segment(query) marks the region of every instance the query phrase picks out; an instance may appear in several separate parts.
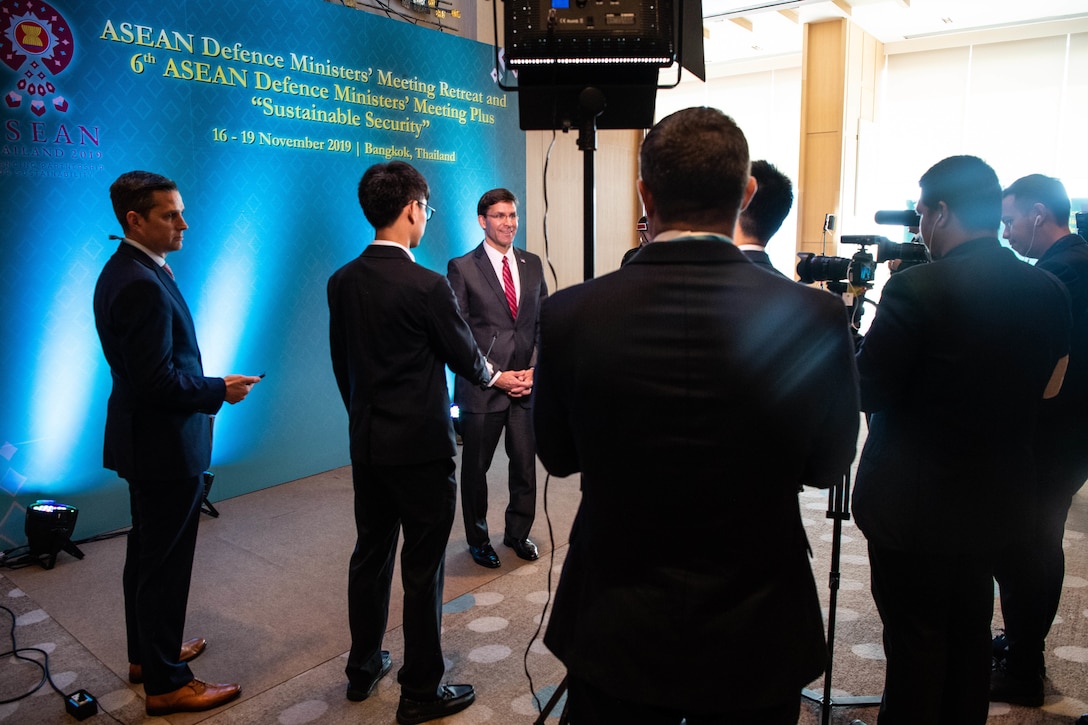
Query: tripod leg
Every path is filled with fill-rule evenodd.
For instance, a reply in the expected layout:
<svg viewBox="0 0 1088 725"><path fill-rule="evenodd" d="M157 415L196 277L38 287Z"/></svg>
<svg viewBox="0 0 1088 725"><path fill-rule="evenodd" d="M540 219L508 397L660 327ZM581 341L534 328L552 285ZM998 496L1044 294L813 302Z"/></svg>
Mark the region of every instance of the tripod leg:
<svg viewBox="0 0 1088 725"><path fill-rule="evenodd" d="M842 522L850 519L849 504L849 474L844 474L841 482L829 490L827 517L833 520L833 528L831 546L831 558L829 576L829 602L827 620L827 649L828 655L824 681L824 689L822 697L810 690L803 690L802 695L807 699L820 703L821 707L821 725L830 725L832 707L847 705L855 707L862 707L880 704L881 698L867 696L842 698L837 702L833 700L831 692L833 669L834 643L836 632L837 603L841 577L840 569L842 533Z"/></svg>
<svg viewBox="0 0 1088 725"><path fill-rule="evenodd" d="M541 711L540 716L534 721L534 725L545 725L545 722L556 706L559 700L567 690L567 678L565 675L562 681L557 685L556 689ZM560 720L560 725L564 725L567 720L566 703L564 707Z"/></svg>

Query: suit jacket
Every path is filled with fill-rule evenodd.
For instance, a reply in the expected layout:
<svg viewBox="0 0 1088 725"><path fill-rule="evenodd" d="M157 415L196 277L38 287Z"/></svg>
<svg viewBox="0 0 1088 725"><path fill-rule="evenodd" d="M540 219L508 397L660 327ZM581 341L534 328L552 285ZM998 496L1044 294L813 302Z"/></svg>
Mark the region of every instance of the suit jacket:
<svg viewBox="0 0 1088 725"><path fill-rule="evenodd" d="M503 288L481 243L473 251L449 261L447 277L456 296L463 316L471 328L477 344L487 355L495 370L501 371L526 369L535 365L540 305L548 294L541 261L538 256L517 248L513 249L521 284L521 293L516 320L511 316ZM473 413L500 412L507 409L513 400L518 406L529 407L529 396L513 399L500 389L480 387L474 379L456 376L454 398L461 411Z"/></svg>
<svg viewBox="0 0 1088 725"><path fill-rule="evenodd" d="M217 412L225 400L226 390L224 379L204 377L193 320L180 291L171 276L142 251L123 242L101 271L94 293L94 313L99 338L111 372L113 387L108 403L104 443L104 465L126 479L179 479L198 475L210 466L211 446L210 416Z"/></svg>
<svg viewBox="0 0 1088 725"><path fill-rule="evenodd" d="M489 381L485 362L460 311L446 278L413 262L405 251L392 247L370 244L361 255L335 272L326 286L330 311L330 349L334 374L349 417L350 447L352 462L375 465L408 465L452 457L456 451L444 365L482 385Z"/></svg>
<svg viewBox="0 0 1088 725"><path fill-rule="evenodd" d="M766 273L721 238L698 237L648 244L621 270L555 293L542 307L540 354L535 376L534 421L540 459L552 475L582 474L582 496L545 641L574 674L621 698L676 708L754 707L763 698L797 690L822 672L826 654L821 616L797 500L800 484L827 486L841 482L854 456L859 419L853 348L842 302L830 295Z"/></svg>
<svg viewBox="0 0 1088 725"><path fill-rule="evenodd" d="M741 250L748 259L761 268L784 277L786 276L771 263L769 256L765 251L751 249Z"/></svg>
<svg viewBox="0 0 1088 725"><path fill-rule="evenodd" d="M869 540L900 551L953 552L981 556L1015 539L1029 522L1034 492L1033 443L1042 396L1056 362L1068 349L1069 299L1056 278L1021 262L995 238L983 238L959 245L943 258L893 274L882 291L879 308L858 353L862 407L871 414L868 435L858 467L853 507L857 523Z"/></svg>
<svg viewBox="0 0 1088 725"><path fill-rule="evenodd" d="M1043 418L1049 423L1078 426L1083 429L1088 423L1088 242L1078 235L1070 234L1058 240L1038 260L1035 266L1056 276L1070 295L1072 326L1070 337L1070 361L1060 394L1056 397L1043 403Z"/></svg>

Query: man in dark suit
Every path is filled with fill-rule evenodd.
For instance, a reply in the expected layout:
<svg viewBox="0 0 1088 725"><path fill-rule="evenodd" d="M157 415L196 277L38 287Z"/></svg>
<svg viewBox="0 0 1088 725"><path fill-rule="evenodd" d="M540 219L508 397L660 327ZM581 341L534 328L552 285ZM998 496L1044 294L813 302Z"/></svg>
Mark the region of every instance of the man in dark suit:
<svg viewBox="0 0 1088 725"><path fill-rule="evenodd" d="M529 535L535 516L536 492L536 459L532 428L530 397L535 360L540 303L548 296L540 257L512 246L518 228L517 199L507 188L487 191L478 201L478 221L485 234L483 242L468 254L449 260L447 277L477 343L485 352L494 372L512 378L525 392L513 396L494 386L484 389L473 379L456 376L454 400L459 409L462 444L461 498L464 522L470 554L476 563L489 568L500 567L500 561L490 542L487 521L487 475L501 434L505 428L505 447L509 460L508 475L509 503L506 509L503 543L524 560L537 560L539 551Z"/></svg>
<svg viewBox="0 0 1088 725"><path fill-rule="evenodd" d="M997 239L1002 192L994 170L975 156L953 156L934 165L920 178L919 231L934 261L895 273L883 288L878 310L858 354L862 408L871 414L869 431L858 467L854 497L854 516L868 540L872 593L883 623L887 669L880 725L984 723L987 719L994 559L997 549L1021 538L1028 527L1034 492L1033 437L1041 402L1060 385L1069 334L1068 296L1055 278L1018 261Z"/></svg>
<svg viewBox="0 0 1088 725"><path fill-rule="evenodd" d="M126 479L130 493L132 522L123 577L130 681L144 683L148 715L205 710L221 705L240 694L238 684L207 684L195 678L186 662L201 654L206 644L202 637L182 642L204 481L211 454L211 418L225 402L236 403L243 399L260 377L237 375L215 378L204 376L193 320L166 260L167 254L180 250L186 228L181 195L173 181L157 174L137 170L120 176L110 188L112 206L126 236L100 274L94 293L94 314L101 343L114 382L108 404L104 444L104 465Z"/></svg>
<svg viewBox="0 0 1088 725"><path fill-rule="evenodd" d="M755 264L768 271L784 276L771 262L765 248L771 238L777 232L788 215L793 203L793 193L790 179L769 162L764 160L752 161L751 175L757 182L756 191L750 203L740 214L734 234L734 241L738 248Z"/></svg>
<svg viewBox="0 0 1088 725"><path fill-rule="evenodd" d="M357 540L350 562L348 588L349 625L353 642L346 665L348 700L365 700L392 666L388 652L380 649L387 624L392 575L399 533L404 532L402 556L404 663L397 674L402 691L396 719L403 725L428 721L464 710L475 700L473 686L440 684L445 669L440 642L444 555L456 509L455 443L444 366L484 387L493 382L446 278L415 263L411 250L419 245L432 212L427 181L415 168L401 161L370 166L359 181L358 196L363 212L375 230L375 240L355 259L332 274L327 289L330 312L330 349L334 374L348 414Z"/></svg>
<svg viewBox="0 0 1088 725"><path fill-rule="evenodd" d="M1044 704L1044 643L1058 610L1064 579L1065 559L1062 545L1066 520L1074 497L1088 476L1088 242L1069 230L1070 200L1060 180L1035 173L1018 180L1003 192L1002 211L1004 235L1013 249L1025 257L1038 260L1035 266L1056 275L1070 294L1072 321L1069 364L1061 390L1054 399L1043 401L1035 443L1038 494L1036 523L1024 545L1006 547L998 556L996 567L1005 632L994 639L998 662L991 675L990 699L1035 707Z"/></svg>
<svg viewBox="0 0 1088 725"><path fill-rule="evenodd" d="M708 722L796 724L802 686L824 671L826 652L821 615L798 503L801 484L825 487L841 482L853 458L859 422L854 351L841 302L833 296L766 273L749 262L730 240L738 213L754 191L745 136L729 117L712 108L691 108L666 117L649 132L641 147L639 188L653 240L619 271L555 293L543 306L533 408L539 456L552 475L581 473L582 497L544 642L567 666L571 723L691 723Z"/></svg>

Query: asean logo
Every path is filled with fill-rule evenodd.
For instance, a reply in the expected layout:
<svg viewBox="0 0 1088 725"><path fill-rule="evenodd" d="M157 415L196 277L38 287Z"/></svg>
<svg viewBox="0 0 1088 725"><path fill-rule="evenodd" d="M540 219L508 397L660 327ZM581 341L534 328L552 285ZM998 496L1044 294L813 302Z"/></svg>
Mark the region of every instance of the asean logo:
<svg viewBox="0 0 1088 725"><path fill-rule="evenodd" d="M65 70L71 61L74 47L74 38L69 24L59 12L48 4L39 0L0 0L0 60L17 74L16 86L3 97L8 108L19 108L29 98L29 110L39 118L47 112L47 101L60 113L68 111L68 101L60 95L53 79Z"/></svg>

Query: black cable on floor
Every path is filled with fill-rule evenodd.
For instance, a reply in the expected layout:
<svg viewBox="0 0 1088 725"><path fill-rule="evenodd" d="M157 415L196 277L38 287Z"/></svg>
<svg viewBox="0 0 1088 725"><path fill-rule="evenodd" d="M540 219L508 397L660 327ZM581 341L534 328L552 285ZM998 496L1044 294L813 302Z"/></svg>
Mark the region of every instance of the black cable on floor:
<svg viewBox="0 0 1088 725"><path fill-rule="evenodd" d="M38 648L18 648L15 633L16 623L16 615L6 606L0 605L0 609L6 612L11 618L11 625L9 633L11 644L11 649L0 653L0 663L4 662L10 656L16 659L31 663L41 670L42 676L38 683L26 692L17 696L6 699L0 699L0 705L13 703L24 699L34 694L47 682L65 700L67 712L72 713L68 708L75 694L86 694L82 690L69 696L59 689L52 679L49 670L49 655L45 650ZM99 710L95 702L93 710L85 714L81 713L76 718L80 720L84 719L90 714L96 714L103 713L116 723L122 722L109 713ZM25 656L23 652L34 652L43 656L41 661Z"/></svg>
<svg viewBox="0 0 1088 725"><path fill-rule="evenodd" d="M0 661L9 656L31 663L39 668L42 672L42 677L34 687L25 693L9 699L0 699L0 704L6 704L26 698L36 692L48 681L55 691L65 696L53 682L48 672L48 653L38 648L17 648L15 632L16 620L15 614L5 606L0 604L0 608L11 616L10 638L11 642L11 649L0 653ZM21 652L37 652L43 656L44 662L22 655Z"/></svg>
<svg viewBox="0 0 1088 725"><path fill-rule="evenodd" d="M536 629L527 646L523 655L523 668L529 684L531 694L538 713L543 711L543 706L535 690L528 665L528 659L533 643L538 639L543 628L546 616L552 597L552 573L554 568L555 550L555 542L552 524L548 510L548 488L550 480L550 473L546 473L544 487L543 506L547 525L550 548L547 578L547 598L542 610L540 620Z"/></svg>

